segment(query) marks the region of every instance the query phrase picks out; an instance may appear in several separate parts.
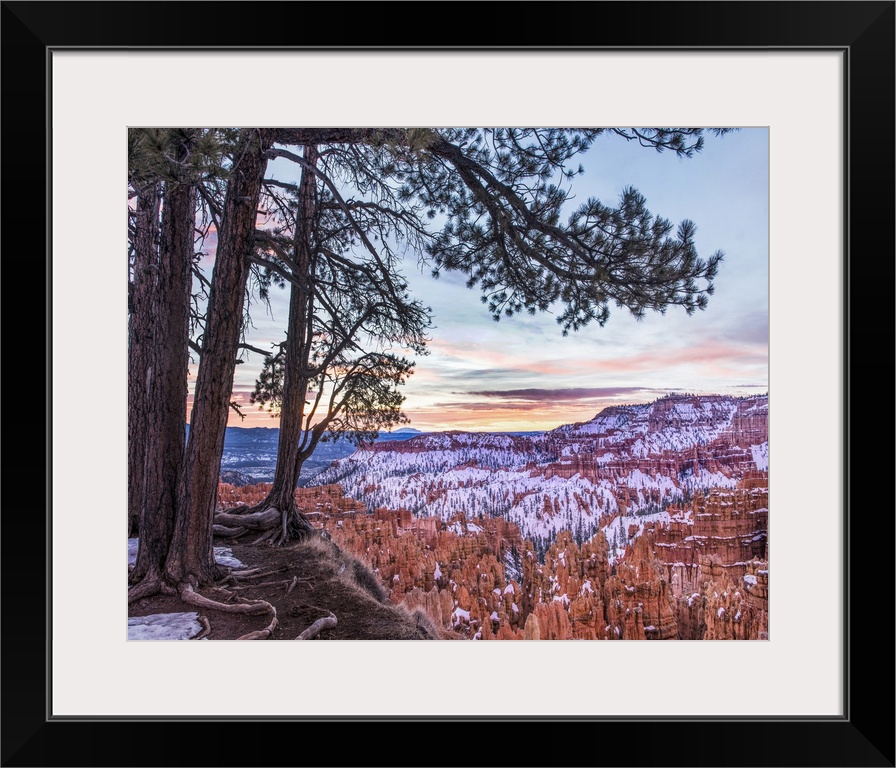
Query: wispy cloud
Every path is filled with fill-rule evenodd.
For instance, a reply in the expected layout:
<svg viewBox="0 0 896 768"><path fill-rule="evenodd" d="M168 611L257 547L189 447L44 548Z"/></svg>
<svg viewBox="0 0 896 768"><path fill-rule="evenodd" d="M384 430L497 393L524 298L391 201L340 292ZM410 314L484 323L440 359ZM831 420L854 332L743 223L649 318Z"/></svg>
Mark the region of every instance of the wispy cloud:
<svg viewBox="0 0 896 768"><path fill-rule="evenodd" d="M530 412L543 410L543 405L532 403L501 402L497 403L477 401L467 401L463 402L446 402L434 403L430 408L444 411L449 410L455 411L456 410L472 412L476 411L480 412L485 411L523 411Z"/></svg>
<svg viewBox="0 0 896 768"><path fill-rule="evenodd" d="M537 388L502 390L493 390L458 392L452 394L494 398L520 400L536 402L562 401L617 397L622 395L646 391L641 387L603 387L601 388L575 388L541 389Z"/></svg>

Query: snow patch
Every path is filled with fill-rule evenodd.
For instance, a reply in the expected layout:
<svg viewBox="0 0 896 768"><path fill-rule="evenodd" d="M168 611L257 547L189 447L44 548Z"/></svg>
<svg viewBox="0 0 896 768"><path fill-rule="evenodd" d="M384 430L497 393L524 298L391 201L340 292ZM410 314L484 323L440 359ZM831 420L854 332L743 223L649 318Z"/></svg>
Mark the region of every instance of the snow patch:
<svg viewBox="0 0 896 768"><path fill-rule="evenodd" d="M761 444L750 446L754 463L756 464L757 470L764 471L768 471L769 466L768 455L768 441Z"/></svg>
<svg viewBox="0 0 896 768"><path fill-rule="evenodd" d="M456 607L451 617L453 626L456 626L460 624L469 624L470 620L470 615L469 611Z"/></svg>
<svg viewBox="0 0 896 768"><path fill-rule="evenodd" d="M570 601L566 593L560 595L556 595L552 597L552 601L560 602L564 607L568 607L570 602Z"/></svg>
<svg viewBox="0 0 896 768"><path fill-rule="evenodd" d="M188 640L200 632L203 628L199 621L197 612L182 612L157 614L128 618L128 640Z"/></svg>
<svg viewBox="0 0 896 768"><path fill-rule="evenodd" d="M224 566L231 567L240 567L244 565L242 562L233 556L232 549L223 547L214 547L214 556L217 563Z"/></svg>

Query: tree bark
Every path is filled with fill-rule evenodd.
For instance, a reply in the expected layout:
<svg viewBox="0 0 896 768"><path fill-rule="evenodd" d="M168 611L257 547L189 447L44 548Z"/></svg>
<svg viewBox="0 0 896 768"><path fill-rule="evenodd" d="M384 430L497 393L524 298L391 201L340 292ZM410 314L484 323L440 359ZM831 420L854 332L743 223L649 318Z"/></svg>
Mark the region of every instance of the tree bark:
<svg viewBox="0 0 896 768"><path fill-rule="evenodd" d="M266 151L274 140L271 129L244 129L236 152L224 205L207 310L207 315L183 471L179 482L173 535L165 569L166 579L179 584L186 581L202 584L211 582L217 574L212 547L212 522L225 433L228 418L237 347L243 322L243 307L250 262L248 258L254 233L260 192L266 168Z"/></svg>
<svg viewBox="0 0 896 768"><path fill-rule="evenodd" d="M133 278L129 287L128 362L128 537L138 535L140 509L142 505L144 482L144 469L149 418L149 405L148 388L152 373L151 362L153 335L152 309L158 264L159 232L160 184L148 182L138 195L136 203Z"/></svg>
<svg viewBox="0 0 896 768"><path fill-rule="evenodd" d="M294 254L298 281L291 284L290 304L285 352L281 418L275 474L270 493L257 509L274 508L279 509L287 523L287 530L282 532L283 538L300 537L314 530L296 506L295 491L306 454L301 450L304 422L304 412L307 393L313 306L311 283L314 277L312 250L313 233L316 214L316 186L314 173L304 167L300 178L298 208L294 239ZM319 153L314 145L305 145L304 156L308 164L315 165Z"/></svg>
<svg viewBox="0 0 896 768"><path fill-rule="evenodd" d="M184 454L189 353L188 344L196 195L195 185L170 181L166 186L162 216L162 231L156 295L151 314L155 335L152 359L152 377L149 392L149 418L145 428L146 442L144 485L139 521L140 541L133 579L161 576L170 542L173 525L178 482Z"/></svg>

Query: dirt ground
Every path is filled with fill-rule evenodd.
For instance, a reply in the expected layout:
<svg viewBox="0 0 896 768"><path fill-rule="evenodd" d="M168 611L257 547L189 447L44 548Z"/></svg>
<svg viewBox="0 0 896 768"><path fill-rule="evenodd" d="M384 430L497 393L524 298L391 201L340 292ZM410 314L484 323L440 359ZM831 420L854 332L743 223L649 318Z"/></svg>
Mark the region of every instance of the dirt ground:
<svg viewBox="0 0 896 768"><path fill-rule="evenodd" d="M337 626L321 630L315 639L330 640L387 640L448 639L424 617L414 615L403 607L391 604L367 567L329 542L314 536L307 541L276 547L215 541L215 546L228 546L246 569L260 568L262 573L252 579L198 590L204 597L230 604L261 599L270 602L276 608L278 624L269 640L294 640L317 620L334 614ZM264 629L270 620L268 615L241 615L187 605L177 596L158 595L136 601L129 606L129 617L161 613L196 611L207 619L210 627L208 640L232 640L251 632Z"/></svg>

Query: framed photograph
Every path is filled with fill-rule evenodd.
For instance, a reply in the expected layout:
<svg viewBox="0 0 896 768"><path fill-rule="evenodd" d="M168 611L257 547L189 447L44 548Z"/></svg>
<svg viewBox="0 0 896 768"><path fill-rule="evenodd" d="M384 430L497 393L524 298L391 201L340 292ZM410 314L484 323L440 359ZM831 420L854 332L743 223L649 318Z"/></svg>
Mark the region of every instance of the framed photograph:
<svg viewBox="0 0 896 768"><path fill-rule="evenodd" d="M47 489L45 548L16 546L35 532L8 503L4 554L10 571L3 596L7 626L25 629L4 633L4 765L98 765L196 763L268 764L272 757L253 745L257 729L274 744L284 741L278 728L400 724L464 729L464 737L413 763L491 762L592 765L894 765L892 677L871 654L854 651L861 630L892 637L892 617L874 584L892 583L893 514L867 495L878 484L861 479L850 433L861 411L853 395L873 371L851 342L892 327L894 3L602 3L451 6L453 14L476 16L475 28L493 28L500 14L524 13L534 34L550 18L558 30L545 41L459 40L406 47L387 23L376 46L345 46L346 27L331 27L334 4L117 4L8 2L3 4L5 224L9 267L46 263L46 472L34 481ZM737 242L745 242L767 226L768 424L769 635L760 642L608 643L313 643L129 643L124 632L120 532L127 501L127 379L122 210L129 126L702 126L735 127L765 146L766 216L744 206ZM356 765L403 764L405 757L372 749L370 739L335 739L331 762ZM46 259L12 259L11 233L22 231L22 219L46 247ZM383 6L357 5L342 23L359 32L383 25ZM163 725L175 732L202 731L185 758L148 731ZM851 680L885 679L885 705L852 695ZM127 722L140 755L121 755L106 734ZM76 727L90 732L91 755L74 755L66 737ZM580 724L601 728L595 745L576 744L571 730ZM735 167L734 190L755 182L748 163ZM494 735L506 727L517 734L493 757ZM871 252L886 274L859 279ZM464 721L484 722L493 737L470 735ZM233 748L219 754L227 731L247 734ZM749 302L749 276L739 274L741 299ZM624 21L605 24L608 10ZM498 384L483 397L501 397Z"/></svg>

